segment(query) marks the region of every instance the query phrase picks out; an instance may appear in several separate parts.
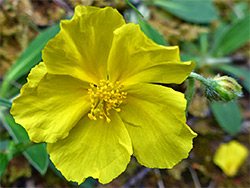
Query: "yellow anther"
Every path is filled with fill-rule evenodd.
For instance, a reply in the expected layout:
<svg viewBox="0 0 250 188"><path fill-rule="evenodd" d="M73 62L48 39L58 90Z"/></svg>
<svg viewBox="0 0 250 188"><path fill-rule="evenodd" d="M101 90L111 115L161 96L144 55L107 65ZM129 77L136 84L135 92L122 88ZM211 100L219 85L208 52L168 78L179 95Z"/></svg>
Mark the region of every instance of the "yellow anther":
<svg viewBox="0 0 250 188"><path fill-rule="evenodd" d="M88 117L92 120L96 120L97 118L104 119L104 116L106 120L109 124L111 122L110 115L110 110L113 109L117 112L120 112L121 110L119 107L126 98L127 93L126 92L122 92L120 91L123 87L124 86L117 81L113 84L107 80L100 80L100 81L99 85L94 85L92 82L90 85L91 88L87 89L90 96L91 105L91 109L89 115L88 113Z"/></svg>
<svg viewBox="0 0 250 188"><path fill-rule="evenodd" d="M122 110L120 108L116 108L115 110L116 112L120 112Z"/></svg>
<svg viewBox="0 0 250 188"><path fill-rule="evenodd" d="M107 124L108 123L112 122L111 121L110 118L106 117Z"/></svg>
<svg viewBox="0 0 250 188"><path fill-rule="evenodd" d="M92 120L97 120L95 116L94 116L90 113L89 112L88 117Z"/></svg>

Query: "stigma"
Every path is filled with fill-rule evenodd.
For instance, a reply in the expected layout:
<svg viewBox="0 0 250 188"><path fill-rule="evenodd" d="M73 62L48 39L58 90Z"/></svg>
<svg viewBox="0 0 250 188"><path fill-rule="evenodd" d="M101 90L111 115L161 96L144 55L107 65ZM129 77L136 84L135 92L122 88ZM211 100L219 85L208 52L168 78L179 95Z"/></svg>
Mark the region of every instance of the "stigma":
<svg viewBox="0 0 250 188"><path fill-rule="evenodd" d="M115 110L116 112L120 112L121 110L119 107L123 102L126 98L127 92L124 92L120 90L124 87L120 82L111 83L110 81L106 80L100 80L99 85L96 85L92 83L90 83L90 88L88 89L88 93L90 97L91 105L91 109L89 113L88 112L88 117L92 120L102 119L106 119L107 123L111 123L110 114L110 110Z"/></svg>

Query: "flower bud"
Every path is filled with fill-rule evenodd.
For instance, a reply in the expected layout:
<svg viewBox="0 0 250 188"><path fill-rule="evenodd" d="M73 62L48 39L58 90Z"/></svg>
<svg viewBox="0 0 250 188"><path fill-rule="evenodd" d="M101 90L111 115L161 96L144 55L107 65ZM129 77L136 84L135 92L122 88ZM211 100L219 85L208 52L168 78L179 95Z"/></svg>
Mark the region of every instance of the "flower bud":
<svg viewBox="0 0 250 188"><path fill-rule="evenodd" d="M242 96L242 87L238 84L236 80L230 77L226 76L217 76L211 80L211 87L207 88L206 95L207 93L207 96L210 100L223 101L225 102L234 100L235 99Z"/></svg>

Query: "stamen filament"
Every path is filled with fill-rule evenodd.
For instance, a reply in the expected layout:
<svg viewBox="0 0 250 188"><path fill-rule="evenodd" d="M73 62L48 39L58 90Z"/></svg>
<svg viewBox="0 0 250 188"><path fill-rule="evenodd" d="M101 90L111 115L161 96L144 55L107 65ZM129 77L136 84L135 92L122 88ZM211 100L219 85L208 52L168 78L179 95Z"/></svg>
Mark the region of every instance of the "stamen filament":
<svg viewBox="0 0 250 188"><path fill-rule="evenodd" d="M118 82L112 83L107 80L100 80L100 81L99 85L94 85L92 82L90 85L91 88L88 91L90 98L91 103L92 103L90 112L87 116L92 120L97 120L97 116L100 119L106 118L107 123L111 122L110 116L110 112L109 111L113 109L117 112L120 112L121 110L119 107L122 103L124 99L126 99L127 92L121 92L121 90L123 86L122 84Z"/></svg>

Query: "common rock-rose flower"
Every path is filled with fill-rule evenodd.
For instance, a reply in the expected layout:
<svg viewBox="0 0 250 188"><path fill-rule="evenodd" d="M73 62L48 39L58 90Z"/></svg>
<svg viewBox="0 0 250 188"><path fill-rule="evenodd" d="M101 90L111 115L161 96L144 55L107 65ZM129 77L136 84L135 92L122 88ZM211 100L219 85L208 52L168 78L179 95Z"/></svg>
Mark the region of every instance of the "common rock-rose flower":
<svg viewBox="0 0 250 188"><path fill-rule="evenodd" d="M117 10L109 7L103 8L77 6L72 20L61 21L61 29L58 35L48 42L42 53L43 62L32 69L28 77L28 83L23 86L20 96L14 100L11 112L17 123L21 124L27 131L31 140L35 142L46 142L51 161L55 164L56 168L69 180L81 183L88 177L97 178L103 184L110 182L125 170L130 160L131 155L135 156L139 163L150 168L171 168L183 159L187 157L192 147L192 139L197 135L186 124L185 110L186 102L183 94L170 88L159 85L155 83L182 83L188 76L195 66L195 62L181 62L178 47L167 47L156 44L145 36L139 26L131 23L127 24Z"/></svg>

